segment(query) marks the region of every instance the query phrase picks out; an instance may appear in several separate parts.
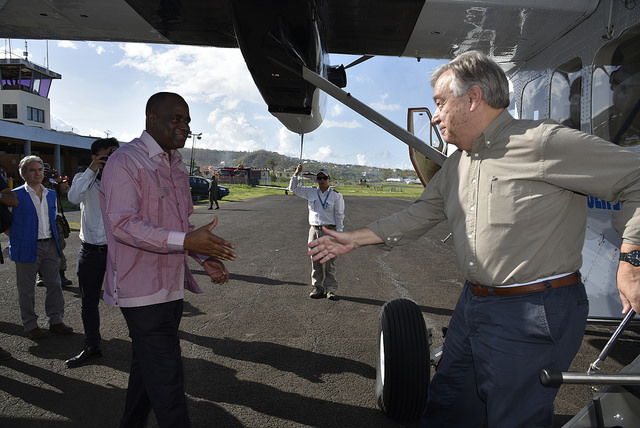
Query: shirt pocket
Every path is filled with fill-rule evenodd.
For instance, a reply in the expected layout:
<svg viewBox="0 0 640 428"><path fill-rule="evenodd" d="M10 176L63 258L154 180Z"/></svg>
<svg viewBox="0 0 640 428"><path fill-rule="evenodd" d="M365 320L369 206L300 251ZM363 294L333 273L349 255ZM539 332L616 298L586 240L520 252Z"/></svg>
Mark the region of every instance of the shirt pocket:
<svg viewBox="0 0 640 428"><path fill-rule="evenodd" d="M491 225L512 225L519 221L525 220L527 216L527 209L531 201L528 183L520 180L507 180L496 177L490 178L488 201L488 223Z"/></svg>
<svg viewBox="0 0 640 428"><path fill-rule="evenodd" d="M149 190L149 199L148 197L149 204L147 214L154 225L162 225L163 214L167 208L165 204L167 199L170 194L171 188L167 187L151 187Z"/></svg>

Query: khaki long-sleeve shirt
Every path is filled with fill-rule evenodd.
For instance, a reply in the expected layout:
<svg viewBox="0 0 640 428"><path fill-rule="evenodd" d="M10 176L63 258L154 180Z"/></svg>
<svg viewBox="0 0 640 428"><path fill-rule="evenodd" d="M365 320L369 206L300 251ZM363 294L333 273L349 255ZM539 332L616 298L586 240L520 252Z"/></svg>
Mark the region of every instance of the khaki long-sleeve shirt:
<svg viewBox="0 0 640 428"><path fill-rule="evenodd" d="M640 244L640 155L588 134L559 125L552 121L514 120L506 110L495 119L473 143L471 151L458 151L450 157L414 203L402 211L372 223L367 226L389 246L401 245L422 235L442 220L447 220L453 235L458 266L466 279L474 283L497 286L523 283L555 275L577 271L580 267L586 220L586 194L608 201L622 202L622 210L614 212L614 226L626 243Z"/></svg>

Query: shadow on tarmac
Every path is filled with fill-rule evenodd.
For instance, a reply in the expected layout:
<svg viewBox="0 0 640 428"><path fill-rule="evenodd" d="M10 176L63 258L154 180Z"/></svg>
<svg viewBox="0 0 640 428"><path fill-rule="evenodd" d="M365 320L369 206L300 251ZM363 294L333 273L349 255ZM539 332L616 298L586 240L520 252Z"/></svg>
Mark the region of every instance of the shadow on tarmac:
<svg viewBox="0 0 640 428"><path fill-rule="evenodd" d="M230 338L219 339L214 337L202 336L186 332L180 332L180 338L211 350L214 354L242 361L246 361L270 366L284 372L288 372L314 383L322 383L322 376L326 374L332 374L353 373L369 379L375 379L376 370L369 365L349 359L311 352L274 343L261 341L253 341L249 342L237 340ZM284 354L288 358L281 358Z"/></svg>
<svg viewBox="0 0 640 428"><path fill-rule="evenodd" d="M226 403L250 408L259 413L280 419L315 427L358 426L364 421L381 420L377 410L315 398L287 391L262 383L238 379L236 370L202 358L183 357L185 372L185 385L193 426L207 426L214 420L219 427L244 427L243 423L216 403ZM12 397L18 398L43 413L32 418L0 416L0 426L20 428L37 426L46 428L89 426L98 427L117 427L124 405L126 390L107 381L103 384L85 381L74 377L74 371L44 368L15 359L1 362L0 366L17 374L10 377L0 372L0 388ZM220 339L180 331L182 340L198 345L219 356L262 365L268 365L283 372L288 372L315 384L323 383L322 376L326 374L354 373L369 379L375 379L375 368L354 360L326 355L268 342L246 342L229 338ZM58 365L83 343L84 336L78 333L68 336L51 336L31 345L27 352ZM129 340L111 339L103 343L104 357L94 362L99 372L101 365L127 374L129 370L131 348ZM23 335L21 326L0 321L0 333ZM200 311L193 307L186 310Z"/></svg>
<svg viewBox="0 0 640 428"><path fill-rule="evenodd" d="M380 300L366 298L352 297L348 296L340 295L340 300L349 301L369 305L381 307L387 302ZM450 316L453 314L453 310L449 309L422 305L418 305L421 312L430 314L439 315Z"/></svg>
<svg viewBox="0 0 640 428"><path fill-rule="evenodd" d="M260 276L238 274L234 273L230 273L229 280L234 280L246 282L251 284L268 285L291 285L306 286L307 284L302 282L290 281L284 281L276 279ZM200 275L205 276L208 274L203 270L191 269L191 273L194 275Z"/></svg>

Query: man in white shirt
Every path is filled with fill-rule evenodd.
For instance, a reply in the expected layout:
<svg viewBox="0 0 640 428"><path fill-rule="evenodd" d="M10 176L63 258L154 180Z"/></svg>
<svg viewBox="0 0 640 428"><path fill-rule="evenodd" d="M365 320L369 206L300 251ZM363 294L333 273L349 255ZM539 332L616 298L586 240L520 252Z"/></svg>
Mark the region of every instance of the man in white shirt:
<svg viewBox="0 0 640 428"><path fill-rule="evenodd" d="M55 221L57 211L55 191L45 188L42 184L44 177L44 164L38 156L26 156L19 162L19 172L26 184L12 190L18 199L18 205L13 210L13 220L9 235L10 240L9 247L10 256L16 265L16 278L22 322L27 336L34 341L47 336L46 331L38 327L37 318L35 311L35 289L36 275L39 270L46 286L45 308L49 323L49 332L56 334L71 334L73 329L63 324L64 302L59 273L61 248Z"/></svg>
<svg viewBox="0 0 640 428"><path fill-rule="evenodd" d="M70 203L80 204L81 216L81 223L79 236L81 241L81 248L78 257L77 273L81 294L82 308L81 313L85 336L85 344L80 353L66 361L67 368L72 368L81 366L89 360L103 356L100 349L101 338L99 329L100 321L98 308L107 260L107 243L100 202L100 186L102 175L102 170L109 157L119 146L118 140L114 138L96 139L91 145L91 163L85 171L75 175L67 196Z"/></svg>
<svg viewBox="0 0 640 428"><path fill-rule="evenodd" d="M330 176L322 170L316 174L318 188L299 185L299 177L303 166L299 163L289 184L289 190L308 201L310 227L308 237L308 243L324 235L323 227L334 230L343 231L344 213L344 201L343 196L330 186ZM312 290L308 297L315 299L326 297L331 300L337 300L336 292L338 285L336 280L334 258L325 264L312 260L311 282Z"/></svg>

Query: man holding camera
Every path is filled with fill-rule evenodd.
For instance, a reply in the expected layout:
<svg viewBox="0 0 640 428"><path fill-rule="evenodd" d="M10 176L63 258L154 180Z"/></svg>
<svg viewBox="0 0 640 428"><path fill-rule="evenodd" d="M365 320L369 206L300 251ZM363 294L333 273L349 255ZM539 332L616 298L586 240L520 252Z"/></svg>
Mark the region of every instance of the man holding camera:
<svg viewBox="0 0 640 428"><path fill-rule="evenodd" d="M77 273L82 303L81 313L85 336L85 344L80 353L66 361L67 368L72 368L81 366L89 360L103 356L100 349L101 336L99 330L100 323L98 306L107 263L107 244L100 202L100 187L103 168L110 154L114 152L119 146L118 140L114 138L96 139L92 144L91 149L92 162L86 170L75 175L67 196L70 202L80 205L81 215L81 223L79 236L81 241L81 247L78 257Z"/></svg>
<svg viewBox="0 0 640 428"><path fill-rule="evenodd" d="M61 249L60 265L59 270L61 286L67 286L72 285L72 281L66 277L67 262L64 250L66 247L66 239L68 236L68 230L66 236L62 226L59 221L62 215L61 201L60 197L68 192L70 186L67 184L66 177L64 179L55 168L51 168L48 164L44 164L44 178L42 185L48 189L54 190L57 196L58 210L56 221L56 226L58 233ZM43 288L45 285L40 271L38 274L36 285Z"/></svg>

